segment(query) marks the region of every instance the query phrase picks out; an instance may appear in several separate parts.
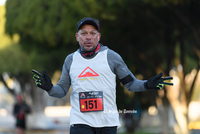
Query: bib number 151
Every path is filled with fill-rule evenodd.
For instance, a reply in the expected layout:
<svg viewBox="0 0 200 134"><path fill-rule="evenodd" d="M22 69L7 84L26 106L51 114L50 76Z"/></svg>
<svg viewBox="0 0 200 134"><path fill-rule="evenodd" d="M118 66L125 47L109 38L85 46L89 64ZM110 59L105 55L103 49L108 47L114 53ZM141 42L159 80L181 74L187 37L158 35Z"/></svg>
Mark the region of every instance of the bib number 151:
<svg viewBox="0 0 200 134"><path fill-rule="evenodd" d="M103 111L103 96L99 95L93 95L87 94L85 91L84 94L85 96L79 99L80 103L80 111L82 112L97 111Z"/></svg>
<svg viewBox="0 0 200 134"><path fill-rule="evenodd" d="M94 111L102 111L103 109L102 102L102 98L94 98L92 99L82 99L80 100L81 112Z"/></svg>
<svg viewBox="0 0 200 134"><path fill-rule="evenodd" d="M92 101L94 100L85 100L85 107L86 109L90 108L88 109L94 109L92 108L97 109L97 100ZM84 105L83 106L84 108ZM89 105L89 106L88 107L88 105Z"/></svg>

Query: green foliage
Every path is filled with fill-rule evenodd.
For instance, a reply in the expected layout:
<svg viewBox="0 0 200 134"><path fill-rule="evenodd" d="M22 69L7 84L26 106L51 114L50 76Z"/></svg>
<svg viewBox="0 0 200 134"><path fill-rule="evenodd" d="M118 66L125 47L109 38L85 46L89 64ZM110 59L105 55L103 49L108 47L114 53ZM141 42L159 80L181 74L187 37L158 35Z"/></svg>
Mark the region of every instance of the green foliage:
<svg viewBox="0 0 200 134"><path fill-rule="evenodd" d="M11 36L15 33L19 33L23 41L24 40L29 40L26 42L31 41L37 43L33 45L43 45L46 47L56 47L65 45L69 43L75 44L75 38L76 26L79 19L84 16L90 16L94 14L97 14L98 10L98 6L95 0L85 0L87 1L74 0L73 2L69 0L54 0L50 1L46 0L40 1L42 0L27 0L23 2L19 1L15 1L7 0L7 7L6 5L7 10L6 17L7 17L6 30Z"/></svg>
<svg viewBox="0 0 200 134"><path fill-rule="evenodd" d="M18 74L20 72L27 72L30 68L30 64L27 64L28 58L28 57L25 53L21 51L19 45L13 45L9 46L5 48L0 50L0 66L1 64L0 71L1 75L4 72L10 72L12 74Z"/></svg>
<svg viewBox="0 0 200 134"><path fill-rule="evenodd" d="M155 7L159 7L172 5L185 4L189 4L189 1L187 0L141 0L145 3L146 3L150 4Z"/></svg>
<svg viewBox="0 0 200 134"><path fill-rule="evenodd" d="M151 72L155 72L155 68L166 62L170 58L169 53L171 53L171 60L174 56L174 52L176 41L181 33L180 29L185 32L189 32L188 28L180 18L192 16L197 19L198 18L196 14L199 10L196 8L190 8L195 6L194 0L190 2L183 0L179 1L175 0L158 0L154 1L146 0L139 0L135 1L129 0L124 1L120 0L104 0L100 1L94 0L84 0L86 1L76 0L73 1L67 0L49 1L45 0L42 1L38 0L30 1L32 0L27 0L24 2L7 0L6 10L7 8L6 16L7 20L6 25L6 32L11 36L17 32L20 36L20 44L24 50L29 52L34 51L39 56L42 52L44 57L46 53L63 50L63 48L67 51L66 55L78 48L78 46L74 36L76 29L77 22L83 17L90 16L100 20L102 37L101 41L103 44L108 46L121 54L123 58L127 61L130 68L134 68L133 72L142 72L148 68ZM177 17L176 12L180 14L184 14L187 12L186 16ZM57 56L58 59L64 59L64 53L61 57ZM152 61L147 59L156 59ZM151 73L147 75L152 75L155 73ZM191 18L190 22L194 22ZM199 3L195 2L197 6Z"/></svg>
<svg viewBox="0 0 200 134"><path fill-rule="evenodd" d="M5 6L0 6L0 66L1 64L0 70L0 74L1 74L6 71L8 71L12 73L12 74L16 74L17 73L22 71L20 70L27 70L27 66L23 64L26 62L26 57L28 57L24 55L20 49L18 45L15 44L19 41L19 36L16 34L13 35L13 39L12 39L7 35L5 33L5 24L6 20L5 15Z"/></svg>
<svg viewBox="0 0 200 134"><path fill-rule="evenodd" d="M16 43L18 41L18 37L16 38L17 35L14 35L14 40L10 40L12 39L7 35L5 33L5 20L6 22L5 14L6 10L5 12L5 6L0 6L0 49L2 49L6 47L8 45L13 44L11 43Z"/></svg>

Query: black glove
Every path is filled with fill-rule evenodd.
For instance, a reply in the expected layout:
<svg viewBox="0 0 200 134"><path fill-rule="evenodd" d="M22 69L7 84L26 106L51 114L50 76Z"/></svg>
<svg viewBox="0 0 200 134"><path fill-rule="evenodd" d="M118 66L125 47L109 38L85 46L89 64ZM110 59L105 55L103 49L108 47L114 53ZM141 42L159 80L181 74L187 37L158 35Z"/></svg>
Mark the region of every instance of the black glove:
<svg viewBox="0 0 200 134"><path fill-rule="evenodd" d="M32 70L33 75L34 73L33 79L34 79L37 86L47 91L51 90L51 89L53 86L52 82L51 81L51 80L44 69L43 74L41 74L35 70Z"/></svg>
<svg viewBox="0 0 200 134"><path fill-rule="evenodd" d="M146 82L145 83L145 88L150 89L162 89L164 85L168 85L173 86L173 83L168 82L164 82L167 80L171 80L174 78L169 76L170 77L162 77L163 73L161 72L160 74L151 78Z"/></svg>

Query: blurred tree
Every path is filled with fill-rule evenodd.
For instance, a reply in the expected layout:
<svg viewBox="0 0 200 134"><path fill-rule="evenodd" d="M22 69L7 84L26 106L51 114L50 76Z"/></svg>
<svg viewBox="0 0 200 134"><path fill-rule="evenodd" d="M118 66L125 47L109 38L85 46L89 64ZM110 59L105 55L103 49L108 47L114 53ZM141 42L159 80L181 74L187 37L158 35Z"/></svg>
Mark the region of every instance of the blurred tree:
<svg viewBox="0 0 200 134"><path fill-rule="evenodd" d="M129 65L132 71L136 74L140 71L146 80L160 71L165 72L165 75L169 75L170 69L174 66L178 68L182 67L183 71L178 74L181 80L181 89L179 93L181 97L180 102L180 107L178 105L172 105L177 102L169 100L173 107L182 133L188 133L187 126L187 110L193 91L193 85L188 94L184 80L185 75L191 71L196 65L199 71L199 48L200 44L199 39L199 18L197 14L199 13L199 1L194 0L190 1L179 1L175 0L163 1L154 1L148 0L140 1L124 1L119 5L112 5L116 7L111 19L104 20L103 24L108 25L111 30L104 33L105 38L104 39L107 44L110 44L113 49L121 53L125 60L131 60ZM165 105L169 104L166 94L161 97L160 94L155 94L156 91L153 93L149 91L147 97L149 97L151 104L156 105L159 109L160 105L160 101ZM159 112L161 116L161 122L166 119L166 122L163 126L163 131L167 133L168 131L167 115L163 113L167 110L163 110ZM193 62L186 59L186 57L192 58ZM176 112L181 107L185 107L184 108L177 113ZM177 56L177 46L180 53ZM193 63L192 67L187 63ZM106 9L110 9L109 5ZM160 98L158 102L156 98ZM112 42L108 41L112 39Z"/></svg>
<svg viewBox="0 0 200 134"><path fill-rule="evenodd" d="M6 47L6 45L13 43L11 39L10 39L8 35L5 34L5 20L6 22L5 14L6 10L5 12L5 6L0 6L0 19L1 17L0 22L0 42L1 40L0 49L1 49L5 47Z"/></svg>

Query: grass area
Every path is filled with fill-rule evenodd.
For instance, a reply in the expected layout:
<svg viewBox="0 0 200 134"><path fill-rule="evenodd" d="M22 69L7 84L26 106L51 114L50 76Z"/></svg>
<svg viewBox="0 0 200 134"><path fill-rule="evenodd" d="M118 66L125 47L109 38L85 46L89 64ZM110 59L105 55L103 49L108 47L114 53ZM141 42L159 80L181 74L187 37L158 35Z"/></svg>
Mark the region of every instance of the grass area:
<svg viewBox="0 0 200 134"><path fill-rule="evenodd" d="M137 132L135 133L131 133L134 134L158 134L156 133L151 133L141 132ZM129 133L117 133L120 134L131 134Z"/></svg>
<svg viewBox="0 0 200 134"><path fill-rule="evenodd" d="M141 127L143 128L139 128L133 133L126 133L128 132L120 133L116 133L119 134L155 134L162 133L162 128L160 127ZM174 130L172 128L168 130L168 133L170 134L174 134Z"/></svg>

